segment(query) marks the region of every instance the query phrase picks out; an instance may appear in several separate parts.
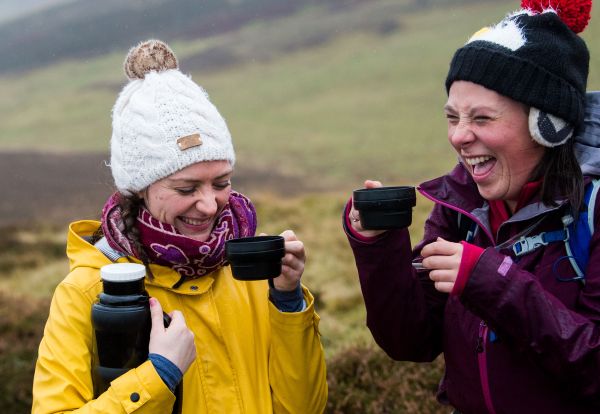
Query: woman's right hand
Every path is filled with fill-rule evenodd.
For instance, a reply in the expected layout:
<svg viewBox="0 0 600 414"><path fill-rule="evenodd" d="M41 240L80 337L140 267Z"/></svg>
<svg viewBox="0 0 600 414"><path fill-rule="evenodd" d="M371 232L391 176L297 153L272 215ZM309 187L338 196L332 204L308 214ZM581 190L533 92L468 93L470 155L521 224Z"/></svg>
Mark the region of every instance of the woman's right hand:
<svg viewBox="0 0 600 414"><path fill-rule="evenodd" d="M361 223L359 219L359 213L354 207L354 202L349 212L349 220L353 229L361 235L365 237L374 237L379 235L385 232L387 230L369 230L363 229ZM365 188L368 189L382 187L382 183L380 181L370 180L366 180L364 183Z"/></svg>
<svg viewBox="0 0 600 414"><path fill-rule="evenodd" d="M162 307L156 298L150 298L150 308L152 327L150 334L149 349L149 353L153 353L158 354L166 358L177 366L184 374L196 357L196 350L193 333L187 326L182 313L176 310L170 313L171 321L170 325L166 328L164 327Z"/></svg>

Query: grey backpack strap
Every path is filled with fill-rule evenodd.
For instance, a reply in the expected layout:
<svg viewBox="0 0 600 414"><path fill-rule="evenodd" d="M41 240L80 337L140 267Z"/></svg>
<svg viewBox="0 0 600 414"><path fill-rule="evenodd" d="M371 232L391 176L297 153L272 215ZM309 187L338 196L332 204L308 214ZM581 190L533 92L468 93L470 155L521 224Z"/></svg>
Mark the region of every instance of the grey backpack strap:
<svg viewBox="0 0 600 414"><path fill-rule="evenodd" d="M96 242L94 246L104 254L108 258L115 263L119 258L126 256L127 255L114 249L108 244L106 237L102 237L98 242Z"/></svg>
<svg viewBox="0 0 600 414"><path fill-rule="evenodd" d="M583 123L579 128L578 134L574 137L574 149L581 168L584 175L600 176L600 91L592 91L586 93L585 114Z"/></svg>

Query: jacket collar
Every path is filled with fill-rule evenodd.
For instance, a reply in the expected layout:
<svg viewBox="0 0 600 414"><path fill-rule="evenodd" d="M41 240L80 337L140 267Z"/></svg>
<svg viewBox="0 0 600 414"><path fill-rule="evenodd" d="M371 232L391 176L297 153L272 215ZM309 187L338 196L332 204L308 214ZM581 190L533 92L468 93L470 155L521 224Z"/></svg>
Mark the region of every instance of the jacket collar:
<svg viewBox="0 0 600 414"><path fill-rule="evenodd" d="M436 203L442 204L454 210L467 215L476 221L479 226L484 228L488 235L492 235L489 222L489 204L479 193L476 185L471 176L463 164L459 163L446 175L423 183L418 186L419 192ZM530 220L561 208L568 200L556 200L556 206L549 206L541 202L539 193L533 197L530 203L519 210L503 224Z"/></svg>
<svg viewBox="0 0 600 414"><path fill-rule="evenodd" d="M101 222L90 220L82 220L70 224L67 239L67 257L69 258L70 270L72 271L80 267L86 268L99 269L103 266L113 262L98 249L87 241L99 228ZM222 272L229 271L227 267L223 267L218 270L201 278L189 280L181 284L177 289L178 293L194 295L205 293L211 286L215 279ZM145 284L170 289L179 281L180 277L178 273L167 267L153 264L149 265L154 276L154 280L146 279ZM121 257L116 262L131 262L140 263L140 261L132 257Z"/></svg>
<svg viewBox="0 0 600 414"><path fill-rule="evenodd" d="M476 185L471 176L462 163L458 163L448 174L423 183L418 186L418 190L425 196L443 204L454 206L456 210L464 211L470 213L477 209L483 208L488 209L487 202L479 193Z"/></svg>

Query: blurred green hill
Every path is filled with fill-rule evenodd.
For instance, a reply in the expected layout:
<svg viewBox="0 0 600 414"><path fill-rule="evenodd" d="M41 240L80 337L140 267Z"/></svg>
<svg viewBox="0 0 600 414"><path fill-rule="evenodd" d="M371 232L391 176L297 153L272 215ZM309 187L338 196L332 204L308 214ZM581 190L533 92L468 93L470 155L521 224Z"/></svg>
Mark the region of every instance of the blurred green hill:
<svg viewBox="0 0 600 414"><path fill-rule="evenodd" d="M410 0L384 0L357 2L337 0L323 4L306 4L291 14L270 19L257 19L236 29L216 35L173 40L171 44L181 60L181 67L206 89L229 123L242 166L314 181L316 187L349 189L368 176L390 181L415 182L447 170L456 160L446 145L444 116L441 109L445 100L443 81L452 52L482 26L494 23L518 5L505 1L475 2L453 1L425 2ZM120 35L121 46L111 52L94 57L59 59L56 63L33 70L0 76L0 149L51 152L107 151L110 132L110 111L119 89L126 81L120 65L128 47L136 43L140 37ZM600 80L595 38L599 29L592 24L584 34L592 50L590 88L598 87ZM154 32L141 37L160 37Z"/></svg>
<svg viewBox="0 0 600 414"><path fill-rule="evenodd" d="M127 1L113 0L3 0L0 4L0 57L0 73L36 68L67 58L96 56L131 45L150 36L172 41L179 39L195 39L230 32L257 21L270 21L280 17L294 14L309 7L321 4L325 9L334 10L369 6L359 0L329 0L325 3L314 0L201 0L131 0ZM429 8L434 4L430 1L415 0L403 3L403 8L407 10ZM445 0L436 2L437 5L463 3L468 1Z"/></svg>
<svg viewBox="0 0 600 414"><path fill-rule="evenodd" d="M150 35L172 40L178 38L196 38L234 30L258 18L265 20L290 13L306 5L310 0L285 1L275 0L228 0L173 0L131 1L109 0L98 1L90 0L55 1L51 3L46 0L30 1L29 12L23 11L0 27L0 54L9 58L0 60L0 72L30 69L53 63L65 58L97 56L112 50L130 46L132 42L142 40ZM17 7L4 6L9 13Z"/></svg>

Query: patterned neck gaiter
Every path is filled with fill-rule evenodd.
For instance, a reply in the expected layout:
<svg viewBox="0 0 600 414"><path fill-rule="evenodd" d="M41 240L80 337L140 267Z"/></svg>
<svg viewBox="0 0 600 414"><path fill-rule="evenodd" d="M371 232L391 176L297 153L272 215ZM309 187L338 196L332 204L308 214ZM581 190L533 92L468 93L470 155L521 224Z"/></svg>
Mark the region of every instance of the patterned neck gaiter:
<svg viewBox="0 0 600 414"><path fill-rule="evenodd" d="M193 239L178 232L174 226L161 222L152 216L143 205L140 209L136 224L139 231L141 244L150 262L172 268L180 274L184 279L194 279L210 273L226 264L225 249L225 242L230 239L254 236L257 224L255 209L250 200L242 194L232 191L228 202L219 215L215 225L208 239L204 242ZM136 251L131 240L122 233L124 229L119 202L121 194L116 192L108 200L103 209L102 218L102 229L109 244L112 248L141 260L140 254Z"/></svg>

